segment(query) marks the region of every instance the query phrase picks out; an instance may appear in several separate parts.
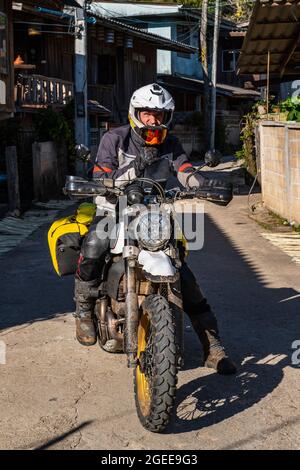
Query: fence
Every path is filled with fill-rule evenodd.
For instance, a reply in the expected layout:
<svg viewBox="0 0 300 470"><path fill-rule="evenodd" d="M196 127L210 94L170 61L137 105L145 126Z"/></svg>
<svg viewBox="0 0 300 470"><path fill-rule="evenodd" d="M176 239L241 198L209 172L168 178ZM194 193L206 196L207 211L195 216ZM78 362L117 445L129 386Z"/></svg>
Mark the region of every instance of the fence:
<svg viewBox="0 0 300 470"><path fill-rule="evenodd" d="M261 177L262 195L265 206L277 214L290 221L294 221L300 224L300 124L286 123L280 123L268 121L264 121L259 124L257 135L257 147L259 150L259 163L261 170Z"/></svg>

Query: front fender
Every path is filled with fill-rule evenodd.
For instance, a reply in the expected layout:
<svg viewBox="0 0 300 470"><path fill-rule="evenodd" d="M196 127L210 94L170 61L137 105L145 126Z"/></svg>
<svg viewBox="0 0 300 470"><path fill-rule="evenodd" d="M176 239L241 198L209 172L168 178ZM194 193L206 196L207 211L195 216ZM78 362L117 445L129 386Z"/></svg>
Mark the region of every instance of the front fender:
<svg viewBox="0 0 300 470"><path fill-rule="evenodd" d="M142 267L145 277L154 282L174 282L178 279L179 273L173 265L170 258L162 251L152 252L143 250L139 253L138 262Z"/></svg>

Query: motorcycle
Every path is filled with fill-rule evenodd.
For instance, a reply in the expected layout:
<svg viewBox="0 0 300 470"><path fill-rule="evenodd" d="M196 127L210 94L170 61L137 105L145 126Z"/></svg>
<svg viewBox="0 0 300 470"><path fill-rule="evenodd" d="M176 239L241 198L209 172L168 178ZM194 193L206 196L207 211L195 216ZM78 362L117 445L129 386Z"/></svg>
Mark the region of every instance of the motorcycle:
<svg viewBox="0 0 300 470"><path fill-rule="evenodd" d="M184 355L184 318L179 271L182 263L182 254L185 244L184 237L178 236L178 227L174 213L174 201L195 197L225 204L224 194L220 194L217 201L209 192L200 190L182 191L178 189L165 191L159 182L146 178L138 178L132 183L123 187L117 187L114 180L106 179L97 182L74 176L68 176L64 190L71 198L114 196L118 201L125 195L127 203L121 208L119 203L119 218L115 238L111 243L111 249L105 260L98 288L92 289L90 293L96 300L94 316L99 345L104 350L111 353L124 352L127 356L128 367L133 370L133 378L136 409L140 422L147 430L158 433L163 431L170 421L174 407L178 371L183 367Z"/></svg>

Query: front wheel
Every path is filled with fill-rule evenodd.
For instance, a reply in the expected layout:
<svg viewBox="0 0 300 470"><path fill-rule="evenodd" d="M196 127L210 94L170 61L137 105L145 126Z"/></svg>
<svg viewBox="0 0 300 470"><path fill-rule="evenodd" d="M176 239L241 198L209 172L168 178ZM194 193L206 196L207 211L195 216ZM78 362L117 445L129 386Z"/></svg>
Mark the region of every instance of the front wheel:
<svg viewBox="0 0 300 470"><path fill-rule="evenodd" d="M144 302L142 308L143 309L138 328L138 359L134 374L135 401L138 415L142 425L148 430L155 432L162 432L169 423L174 405L176 391L177 377L177 354L175 328L175 324L172 312L166 299L159 295L150 295Z"/></svg>

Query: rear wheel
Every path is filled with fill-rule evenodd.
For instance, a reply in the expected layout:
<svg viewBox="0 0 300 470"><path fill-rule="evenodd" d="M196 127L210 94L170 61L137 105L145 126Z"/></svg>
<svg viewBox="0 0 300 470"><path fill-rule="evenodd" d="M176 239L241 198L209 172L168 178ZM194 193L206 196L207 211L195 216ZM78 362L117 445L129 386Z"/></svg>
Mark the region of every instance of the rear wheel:
<svg viewBox="0 0 300 470"><path fill-rule="evenodd" d="M147 429L153 432L162 432L169 423L174 405L176 391L177 377L177 357L175 337L175 326L172 312L166 299L159 295L150 295L143 304L143 310L138 329L138 362L134 372L135 399L138 416L143 426Z"/></svg>

